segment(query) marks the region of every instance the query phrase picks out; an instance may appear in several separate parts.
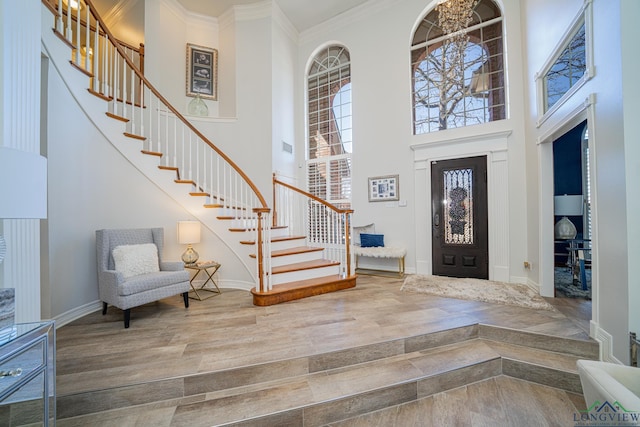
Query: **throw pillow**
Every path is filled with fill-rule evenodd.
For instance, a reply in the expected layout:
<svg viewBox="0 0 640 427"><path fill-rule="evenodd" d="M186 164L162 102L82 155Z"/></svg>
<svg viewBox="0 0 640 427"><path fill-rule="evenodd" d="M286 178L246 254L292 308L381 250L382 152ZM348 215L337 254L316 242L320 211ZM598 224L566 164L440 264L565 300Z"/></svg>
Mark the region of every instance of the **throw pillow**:
<svg viewBox="0 0 640 427"><path fill-rule="evenodd" d="M375 227L374 223L362 226L357 226L353 227L352 240L353 245L357 246L361 246L361 239L360 237L362 233L371 234L375 233Z"/></svg>
<svg viewBox="0 0 640 427"><path fill-rule="evenodd" d="M384 247L384 235L380 234L365 234L360 234L361 244L362 247Z"/></svg>
<svg viewBox="0 0 640 427"><path fill-rule="evenodd" d="M138 275L159 271L159 266L158 251L156 245L152 243L147 244L127 245L118 246L111 251L115 265L115 270L122 273L124 278L128 278Z"/></svg>

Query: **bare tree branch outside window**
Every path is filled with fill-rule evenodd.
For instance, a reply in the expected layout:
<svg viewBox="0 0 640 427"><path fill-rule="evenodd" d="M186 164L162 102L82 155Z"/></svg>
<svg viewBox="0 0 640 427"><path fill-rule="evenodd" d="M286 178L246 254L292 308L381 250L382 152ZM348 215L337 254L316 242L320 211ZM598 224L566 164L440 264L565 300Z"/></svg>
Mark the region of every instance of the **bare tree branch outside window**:
<svg viewBox="0 0 640 427"><path fill-rule="evenodd" d="M545 112L549 110L565 93L583 77L586 71L586 50L585 25L583 24L576 33L545 75L545 91L546 95L545 104Z"/></svg>
<svg viewBox="0 0 640 427"><path fill-rule="evenodd" d="M456 27L448 23L442 24L439 14L440 5L426 16L414 35L412 54L414 133L418 134L478 124L506 118L504 87L503 45L502 36L502 22L499 10L492 0L480 0L468 21L463 17L461 26ZM449 35L445 27L455 31ZM467 30L466 24L471 24Z"/></svg>

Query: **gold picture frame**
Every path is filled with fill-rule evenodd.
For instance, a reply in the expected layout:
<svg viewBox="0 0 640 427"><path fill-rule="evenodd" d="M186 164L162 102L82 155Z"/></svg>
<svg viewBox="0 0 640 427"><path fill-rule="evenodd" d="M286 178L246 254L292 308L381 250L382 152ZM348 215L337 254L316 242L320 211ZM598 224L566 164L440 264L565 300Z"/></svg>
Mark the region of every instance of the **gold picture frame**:
<svg viewBox="0 0 640 427"><path fill-rule="evenodd" d="M372 177L368 178L368 188L369 202L386 201L399 201L399 175L388 175L386 176Z"/></svg>
<svg viewBox="0 0 640 427"><path fill-rule="evenodd" d="M195 97L199 94L201 98L212 100L217 100L218 96L217 89L217 83L218 77L217 73L218 59L218 53L217 49L187 43L186 68L186 96Z"/></svg>

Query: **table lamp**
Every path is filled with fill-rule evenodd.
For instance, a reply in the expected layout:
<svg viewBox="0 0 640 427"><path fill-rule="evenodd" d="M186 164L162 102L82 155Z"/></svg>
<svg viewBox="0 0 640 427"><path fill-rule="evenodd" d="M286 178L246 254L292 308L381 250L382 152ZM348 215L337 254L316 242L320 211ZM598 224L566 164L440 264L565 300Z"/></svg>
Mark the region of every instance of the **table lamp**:
<svg viewBox="0 0 640 427"><path fill-rule="evenodd" d="M566 217L571 216L578 216L583 214L583 195L565 195L554 196L554 215L563 217L554 225L555 239L575 239L577 232L575 225Z"/></svg>
<svg viewBox="0 0 640 427"><path fill-rule="evenodd" d="M199 258L199 254L193 249L192 245L200 242L200 221L178 221L177 230L178 244L187 244L187 248L182 255L182 259L185 264L195 264Z"/></svg>

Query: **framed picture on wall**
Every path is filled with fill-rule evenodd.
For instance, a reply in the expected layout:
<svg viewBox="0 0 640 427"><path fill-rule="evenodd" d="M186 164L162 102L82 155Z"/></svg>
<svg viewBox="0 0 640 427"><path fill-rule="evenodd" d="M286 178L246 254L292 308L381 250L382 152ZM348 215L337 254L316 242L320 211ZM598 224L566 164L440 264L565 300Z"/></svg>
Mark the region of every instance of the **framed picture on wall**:
<svg viewBox="0 0 640 427"><path fill-rule="evenodd" d="M395 201L399 200L399 175L387 175L389 176L372 177L368 178L368 188L369 202L384 201Z"/></svg>
<svg viewBox="0 0 640 427"><path fill-rule="evenodd" d="M187 43L186 68L186 95L193 97L198 95L202 98L213 100L217 100L217 73L218 53L217 49L210 48Z"/></svg>

